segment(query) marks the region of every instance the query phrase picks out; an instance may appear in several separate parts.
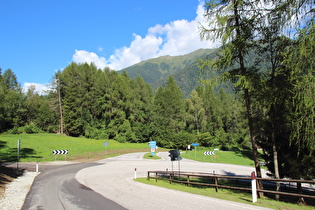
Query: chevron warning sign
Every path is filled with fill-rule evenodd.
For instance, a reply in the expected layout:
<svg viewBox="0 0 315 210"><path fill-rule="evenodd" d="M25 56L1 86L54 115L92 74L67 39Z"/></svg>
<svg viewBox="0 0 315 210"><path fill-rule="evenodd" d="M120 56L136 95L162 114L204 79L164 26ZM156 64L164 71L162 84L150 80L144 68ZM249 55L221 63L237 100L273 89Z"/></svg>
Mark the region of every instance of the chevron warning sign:
<svg viewBox="0 0 315 210"><path fill-rule="evenodd" d="M62 154L68 154L68 150L53 150L53 155Z"/></svg>

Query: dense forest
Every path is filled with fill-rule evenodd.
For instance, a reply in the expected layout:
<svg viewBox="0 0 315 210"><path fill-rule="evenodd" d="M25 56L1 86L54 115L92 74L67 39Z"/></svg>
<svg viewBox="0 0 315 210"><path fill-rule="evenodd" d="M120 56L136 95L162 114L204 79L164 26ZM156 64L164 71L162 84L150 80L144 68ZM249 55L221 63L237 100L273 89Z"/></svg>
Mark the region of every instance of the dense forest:
<svg viewBox="0 0 315 210"><path fill-rule="evenodd" d="M0 132L17 133L49 132L98 139L112 139L122 142L147 142L154 139L160 147L184 149L189 144L196 142L205 147L218 147L224 150L234 150L245 149L252 150L257 174L260 177L259 156L258 149L262 149L261 157L265 160L268 168L274 177L308 178L315 179L315 66L315 41L314 6L312 1L270 1L268 9L257 9L259 1L207 1L205 17L209 17L209 25L200 25L201 39L222 39L222 46L218 52L218 57L199 60L199 68L195 73L212 72L220 76L203 79L198 87L192 91L189 97L184 97L182 91L171 74L164 85L154 89L139 76L133 79L125 72L121 74L108 68L99 69L93 64L84 63L80 64L72 63L63 70L53 75L51 90L44 95L39 95L33 87L23 93L13 70L0 71ZM235 92L228 91L221 85L227 82L234 83ZM291 22L295 18L300 21Z"/></svg>
<svg viewBox="0 0 315 210"><path fill-rule="evenodd" d="M71 136L83 136L96 139L112 139L122 142L147 142L151 140L156 140L160 146L171 148L184 148L193 142L198 141L205 146L220 146L225 149L238 148L249 148L248 135L244 110L241 102L233 95L222 89L215 91L213 85L202 85L193 91L190 98L184 99L181 89L176 85L173 76L170 76L165 87L161 87L155 92L139 75L136 79L132 79L125 73L121 74L107 68L102 70L96 68L94 64L80 64L72 63L61 72L56 73L53 81L52 88L46 95L40 95L31 88L25 93L21 91L13 71L8 68L1 77L2 93L3 99L1 105L1 131L13 133L32 133L43 132L64 133Z"/></svg>

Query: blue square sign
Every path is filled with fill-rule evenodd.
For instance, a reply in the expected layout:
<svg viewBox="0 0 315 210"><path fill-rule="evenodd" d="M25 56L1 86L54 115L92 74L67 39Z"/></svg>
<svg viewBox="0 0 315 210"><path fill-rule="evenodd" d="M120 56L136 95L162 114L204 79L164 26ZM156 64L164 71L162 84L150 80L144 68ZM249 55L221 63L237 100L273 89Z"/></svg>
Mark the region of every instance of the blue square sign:
<svg viewBox="0 0 315 210"><path fill-rule="evenodd" d="M156 148L156 141L151 141L149 142L150 148Z"/></svg>

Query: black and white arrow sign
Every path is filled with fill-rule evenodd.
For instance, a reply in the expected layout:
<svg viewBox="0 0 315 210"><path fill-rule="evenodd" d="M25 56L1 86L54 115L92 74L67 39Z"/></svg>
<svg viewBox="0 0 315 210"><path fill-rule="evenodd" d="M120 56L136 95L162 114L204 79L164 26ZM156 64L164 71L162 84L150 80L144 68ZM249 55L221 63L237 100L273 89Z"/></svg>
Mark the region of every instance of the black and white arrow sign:
<svg viewBox="0 0 315 210"><path fill-rule="evenodd" d="M204 155L215 155L214 151L206 151L205 150Z"/></svg>
<svg viewBox="0 0 315 210"><path fill-rule="evenodd" d="M62 154L68 154L68 150L53 150L53 155Z"/></svg>

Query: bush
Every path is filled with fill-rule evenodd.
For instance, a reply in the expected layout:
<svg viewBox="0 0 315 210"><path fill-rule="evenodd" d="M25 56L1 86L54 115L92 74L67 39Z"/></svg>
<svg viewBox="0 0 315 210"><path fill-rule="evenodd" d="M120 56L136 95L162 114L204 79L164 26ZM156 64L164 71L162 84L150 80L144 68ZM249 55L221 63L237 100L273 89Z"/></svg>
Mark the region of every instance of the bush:
<svg viewBox="0 0 315 210"><path fill-rule="evenodd" d="M106 130L107 129L101 128L96 128L91 126L87 126L85 129L85 136L86 138L95 139L108 139L108 134Z"/></svg>
<svg viewBox="0 0 315 210"><path fill-rule="evenodd" d="M14 127L13 129L9 130L9 132L7 133L14 134L18 134L25 133L29 134L38 133L43 133L43 131L34 123L32 122L22 127Z"/></svg>
<svg viewBox="0 0 315 210"><path fill-rule="evenodd" d="M194 134L191 134L186 132L182 132L175 135L175 141L176 149L183 149L187 148L187 145L189 145L195 141L196 137Z"/></svg>

